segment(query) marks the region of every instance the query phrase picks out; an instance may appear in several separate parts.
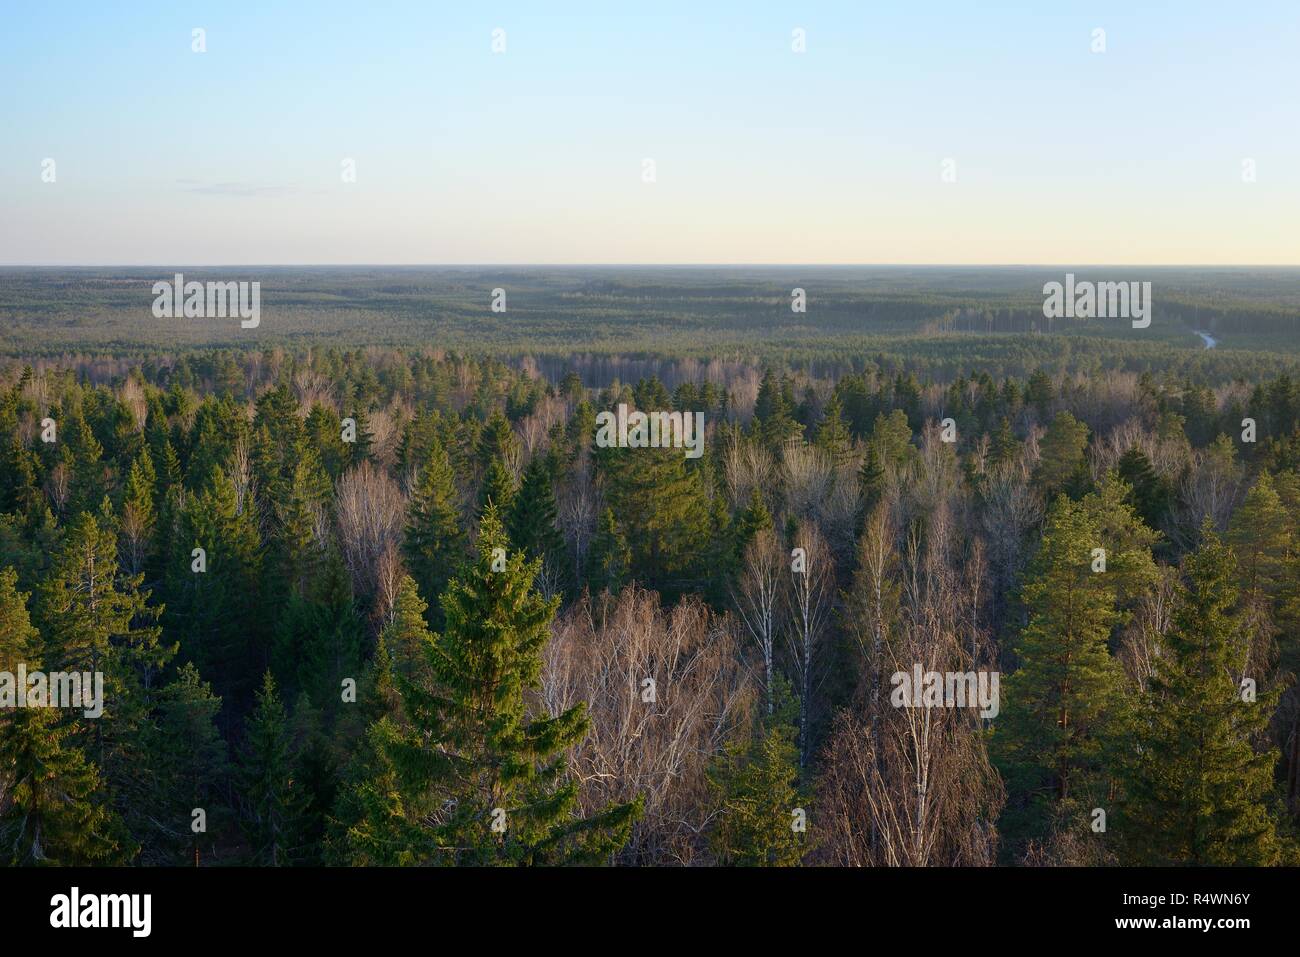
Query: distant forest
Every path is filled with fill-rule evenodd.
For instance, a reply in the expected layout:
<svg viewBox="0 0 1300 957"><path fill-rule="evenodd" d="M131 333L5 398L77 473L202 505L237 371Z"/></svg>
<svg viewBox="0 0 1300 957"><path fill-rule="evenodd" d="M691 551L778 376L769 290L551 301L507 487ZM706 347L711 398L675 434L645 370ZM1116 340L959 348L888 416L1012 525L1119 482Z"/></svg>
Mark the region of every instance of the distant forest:
<svg viewBox="0 0 1300 957"><path fill-rule="evenodd" d="M174 270L0 270L0 670L103 672L105 710L0 709L0 861L7 864L288 865L546 864L683 865L1298 865L1300 809L1300 301L1295 270L1152 270L1157 318L1147 331L1113 320L1045 328L1040 270L617 270L225 270L220 277L263 280L263 322L153 319L148 287ZM618 408L701 412L705 452L596 445L597 414ZM899 706L899 673L1000 675L999 708ZM807 289L808 314L790 313L791 287ZM508 311L489 311L493 287L508 290Z"/></svg>

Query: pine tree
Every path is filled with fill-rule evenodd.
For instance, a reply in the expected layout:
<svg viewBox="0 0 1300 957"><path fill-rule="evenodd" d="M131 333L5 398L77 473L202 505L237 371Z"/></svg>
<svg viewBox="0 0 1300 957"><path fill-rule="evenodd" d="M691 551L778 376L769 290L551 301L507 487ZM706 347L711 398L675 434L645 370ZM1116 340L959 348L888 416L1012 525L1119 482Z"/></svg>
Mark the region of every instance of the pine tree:
<svg viewBox="0 0 1300 957"><path fill-rule="evenodd" d="M1086 463L1084 455L1088 440L1089 431L1086 425L1078 421L1068 412L1062 411L1053 419L1040 443L1040 458L1034 470L1033 480L1044 496L1049 500L1062 491L1067 491L1077 497L1086 481Z"/></svg>
<svg viewBox="0 0 1300 957"><path fill-rule="evenodd" d="M1020 664L1014 674L1003 680L1002 713L993 733L992 750L1010 791L1026 796L1028 807L1008 803L1003 825L1013 838L1041 836L1057 814L1069 817L1093 797L1104 780L1106 750L1121 713L1120 668L1107 649L1112 629L1121 619L1116 606L1116 577L1094 571L1093 549L1104 547L1097 521L1084 505L1061 496L1049 512L1040 547L1020 596L1030 616L1013 647Z"/></svg>
<svg viewBox="0 0 1300 957"><path fill-rule="evenodd" d="M1159 656L1135 728L1126 779L1125 830L1135 863L1225 866L1263 866L1278 862L1278 837L1268 807L1278 755L1276 749L1256 750L1255 741L1264 739L1277 697L1276 693L1244 694L1234 676L1240 657L1238 629L1232 610L1238 598L1239 571L1234 556L1207 525L1200 548L1184 560L1186 586L1182 589L1163 653Z"/></svg>
<svg viewBox="0 0 1300 957"><path fill-rule="evenodd" d="M868 448L874 451L877 466L886 472L895 473L915 457L915 448L911 445L912 433L906 413L899 408L887 415L881 413L875 419L872 431L868 439Z"/></svg>

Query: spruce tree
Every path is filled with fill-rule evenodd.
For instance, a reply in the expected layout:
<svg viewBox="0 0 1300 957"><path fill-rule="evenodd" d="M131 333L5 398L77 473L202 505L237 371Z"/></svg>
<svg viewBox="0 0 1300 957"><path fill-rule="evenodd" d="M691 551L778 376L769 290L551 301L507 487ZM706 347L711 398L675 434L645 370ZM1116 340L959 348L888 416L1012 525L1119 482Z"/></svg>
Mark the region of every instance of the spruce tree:
<svg viewBox="0 0 1300 957"><path fill-rule="evenodd" d="M411 502L404 544L404 550L407 566L420 591L435 606L447 583L467 555L467 540L462 526L454 473L447 450L442 443L435 440L426 459ZM441 609L430 608L430 623L436 627L441 622Z"/></svg>
<svg viewBox="0 0 1300 957"><path fill-rule="evenodd" d="M256 698L256 704L246 723L244 752L238 776L244 799L244 830L252 850L252 863L264 866L284 866L295 863L302 849L303 812L305 796L294 776L294 762L287 718L272 675L268 670Z"/></svg>
<svg viewBox="0 0 1300 957"><path fill-rule="evenodd" d="M163 689L159 702L158 735L155 753L158 769L158 804L154 813L166 839L160 844L167 863L191 863L198 867L210 854L231 814L226 799L229 769L226 746L217 729L217 716L222 707L222 699L214 695L210 685L203 681L191 662L181 667L175 680Z"/></svg>
<svg viewBox="0 0 1300 957"><path fill-rule="evenodd" d="M1132 447L1122 456L1117 467L1119 477L1132 488L1128 500L1136 512L1150 528L1159 529L1163 524L1172 503L1173 493L1168 482L1157 474L1147 456L1138 447Z"/></svg>
<svg viewBox="0 0 1300 957"><path fill-rule="evenodd" d="M125 863L132 852L119 821L104 804L99 772L70 737L70 731L50 709L24 707L0 710L0 860L11 866L45 864L80 865ZM26 607L27 596L16 589L17 576L12 568L0 568L0 670L13 674L21 662L31 671L40 670L40 635L32 626Z"/></svg>
<svg viewBox="0 0 1300 957"><path fill-rule="evenodd" d="M424 653L433 681L419 682L397 675L409 727L389 729L382 720L372 736L372 745L390 760L401 788L403 811L422 812L417 818L405 812L389 831L404 841L403 861L448 864L531 864L605 861L627 841L638 806L620 804L585 819L577 809L578 784L567 775L565 753L583 738L589 726L584 704L553 716L530 713L528 698L539 683L542 652L559 599L545 600L533 589L538 565L510 547L495 508L489 507L479 528L478 559L451 582L442 600L446 623L445 631L425 643ZM378 798L378 810L393 814L393 801Z"/></svg>
<svg viewBox="0 0 1300 957"><path fill-rule="evenodd" d="M808 796L800 794L796 718L790 707L788 685L782 697L784 705L757 729L754 740L729 745L710 771L709 777L718 805L718 817L709 842L720 863L739 866L797 866L806 852L805 831L797 827L801 811L805 827L808 810Z"/></svg>
<svg viewBox="0 0 1300 957"><path fill-rule="evenodd" d="M837 468L843 465L849 458L852 452L852 437L843 416L843 407L837 392L833 392L826 406L816 435L815 444L827 453Z"/></svg>
<svg viewBox="0 0 1300 957"><path fill-rule="evenodd" d="M69 729L60 725L56 715L44 708L20 708L0 718L0 849L0 859L10 866L54 864L88 866L126 863L133 851L115 814L102 804L102 785L96 768L69 738Z"/></svg>
<svg viewBox="0 0 1300 957"><path fill-rule="evenodd" d="M490 506L495 506L502 514L509 514L513 502L517 494L517 483L514 475L499 456L488 462L479 496L479 509L481 514Z"/></svg>
<svg viewBox="0 0 1300 957"><path fill-rule="evenodd" d="M525 469L519 492L510 507L507 528L510 539L516 547L523 550L529 559L541 559L544 566L561 567L564 547L563 539L557 527L557 506L550 472L543 457L535 457Z"/></svg>
<svg viewBox="0 0 1300 957"><path fill-rule="evenodd" d="M1278 695L1262 691L1250 696L1238 683L1236 673L1240 656L1238 626L1233 610L1239 594L1239 570L1234 556L1207 524L1200 548L1184 560L1185 585L1180 591L1177 607L1135 726L1125 783L1124 830L1134 863L1157 865L1263 866L1278 862L1278 835L1268 807L1278 755L1274 747L1256 748L1264 739Z"/></svg>
<svg viewBox="0 0 1300 957"><path fill-rule="evenodd" d="M587 582L589 590L595 595L607 590L615 594L620 590L627 576L631 559L631 553L626 538L612 510L607 508L601 513L595 535L592 541L587 558Z"/></svg>

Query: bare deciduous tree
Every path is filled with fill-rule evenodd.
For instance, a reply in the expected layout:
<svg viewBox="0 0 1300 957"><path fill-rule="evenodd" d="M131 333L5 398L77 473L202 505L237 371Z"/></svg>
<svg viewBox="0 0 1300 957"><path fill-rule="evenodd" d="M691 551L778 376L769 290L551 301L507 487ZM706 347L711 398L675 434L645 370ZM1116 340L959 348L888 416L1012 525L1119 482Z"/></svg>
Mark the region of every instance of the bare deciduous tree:
<svg viewBox="0 0 1300 957"><path fill-rule="evenodd" d="M364 460L339 478L336 491L336 503L339 537L344 559L356 592L363 595L375 595L381 582L380 575L384 570L383 560L390 561L400 548L406 512L406 500L396 484L385 471Z"/></svg>
<svg viewBox="0 0 1300 957"><path fill-rule="evenodd" d="M767 714L773 711L773 682L774 658L779 602L787 567L786 555L775 533L770 529L761 529L745 549L743 565L733 592L733 600L746 629L758 646L763 660L764 688Z"/></svg>
<svg viewBox="0 0 1300 957"><path fill-rule="evenodd" d="M616 598L581 601L559 616L545 652L541 695L547 712L555 715L581 701L588 704L592 728L572 755L571 768L582 782L581 799L587 811L644 796L644 814L620 858L635 864L689 864L702 852L711 809L706 769L736 729L749 726L755 689L741 652L735 626L729 616L714 616L698 598L690 598L670 610L662 608L655 593L634 585L623 588Z"/></svg>
<svg viewBox="0 0 1300 957"><path fill-rule="evenodd" d="M786 575L786 599L790 621L788 632L792 669L799 695L799 735L800 767L806 766L811 746L810 723L813 714L814 696L818 693L822 679L823 649L830 618L836 599L835 571L831 553L815 522L807 519L799 524Z"/></svg>

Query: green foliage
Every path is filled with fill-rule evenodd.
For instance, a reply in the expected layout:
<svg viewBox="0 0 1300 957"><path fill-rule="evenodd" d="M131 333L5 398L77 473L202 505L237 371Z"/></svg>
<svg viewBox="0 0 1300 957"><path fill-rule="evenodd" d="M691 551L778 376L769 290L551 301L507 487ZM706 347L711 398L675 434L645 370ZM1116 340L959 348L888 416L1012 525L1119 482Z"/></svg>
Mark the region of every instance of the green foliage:
<svg viewBox="0 0 1300 957"><path fill-rule="evenodd" d="M1278 695L1263 690L1250 701L1238 682L1242 652L1239 626L1232 611L1239 595L1240 572L1231 550L1208 528L1201 547L1183 563L1186 582L1134 730L1125 782L1124 831L1135 863L1162 865L1258 866L1277 863L1280 847L1270 807L1277 750L1257 745L1264 737Z"/></svg>
<svg viewBox="0 0 1300 957"><path fill-rule="evenodd" d="M565 754L588 731L585 707L580 704L557 715L530 716L526 696L537 685L544 645L558 600L545 601L532 588L538 565L516 550L513 554L494 507L489 507L479 528L478 559L451 583L443 598L446 630L424 642L429 681L397 675L407 725L383 718L372 727L367 739L374 757L373 771L352 790L349 804L362 820L346 833L355 860L451 864L524 864L605 861L627 840L637 806L618 805L586 818L577 812L577 783L567 777ZM389 782L385 791L376 790L375 779ZM384 849L401 847L395 855Z"/></svg>
<svg viewBox="0 0 1300 957"><path fill-rule="evenodd" d="M407 566L421 593L435 599L443 593L449 580L466 556L468 547L462 526L453 471L447 451L440 442L435 442L429 452L412 499L404 545ZM438 625L441 619L440 609L431 614L431 623Z"/></svg>
<svg viewBox="0 0 1300 957"><path fill-rule="evenodd" d="M303 850L304 809L307 796L295 775L289 728L284 708L269 670L256 699L256 705L247 722L244 755L239 770L239 780L245 797L243 820L245 833L252 850L251 863L268 866L283 866L294 863Z"/></svg>
<svg viewBox="0 0 1300 957"><path fill-rule="evenodd" d="M787 709L777 712L755 730L754 740L730 744L711 770L710 779L718 806L718 817L709 840L719 862L739 866L798 866L807 850L806 830L809 801L799 790L799 762L796 727Z"/></svg>

